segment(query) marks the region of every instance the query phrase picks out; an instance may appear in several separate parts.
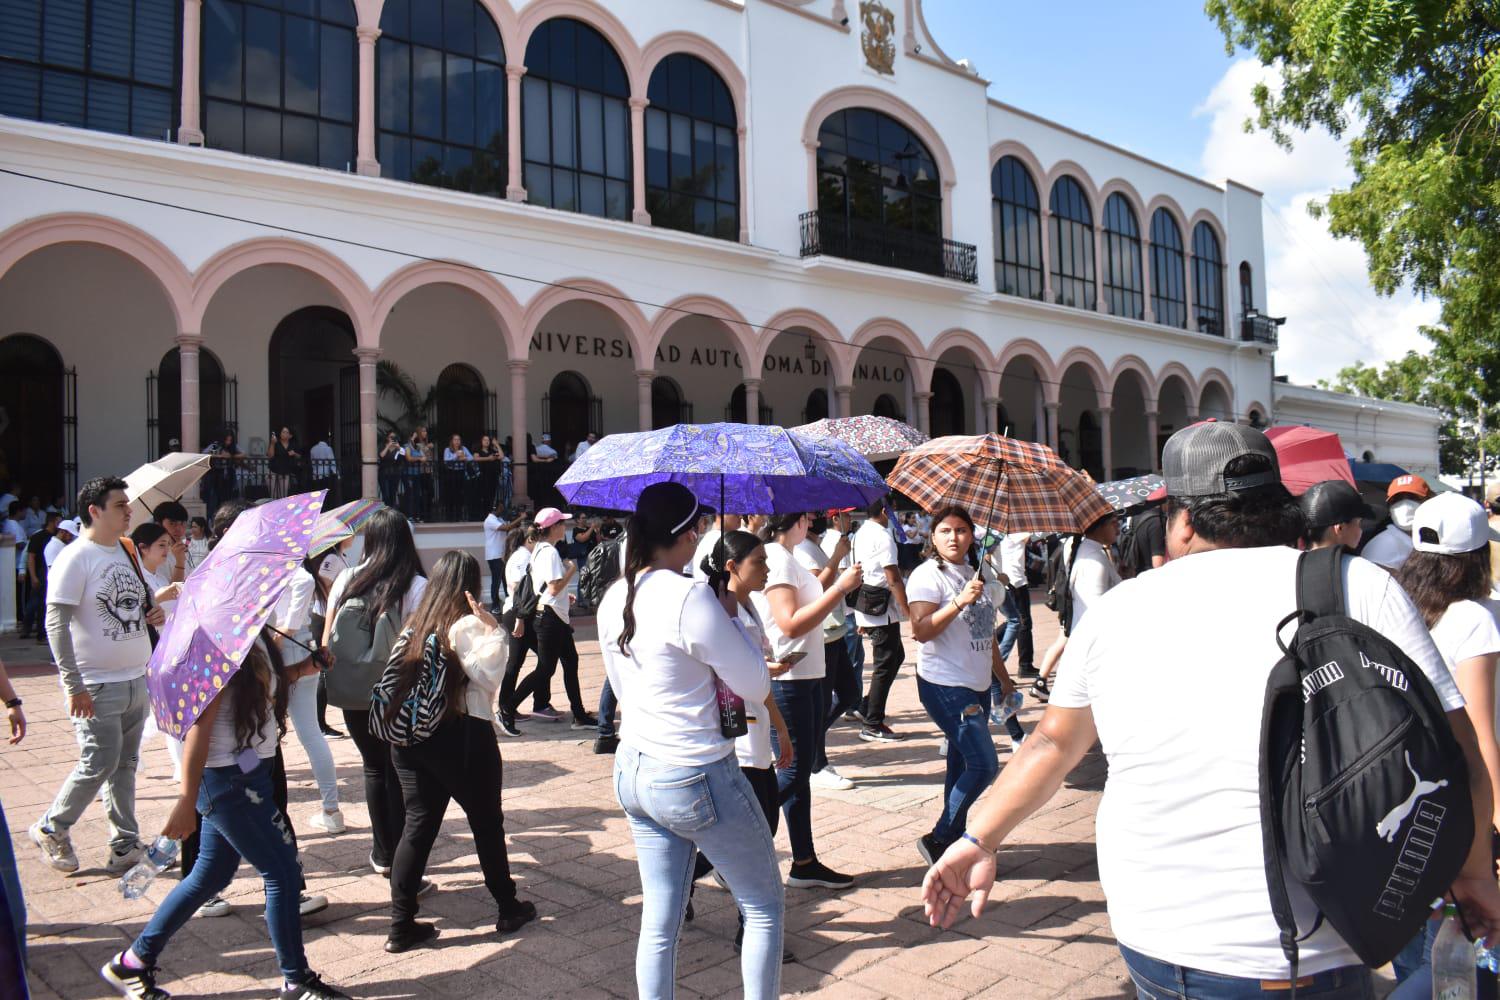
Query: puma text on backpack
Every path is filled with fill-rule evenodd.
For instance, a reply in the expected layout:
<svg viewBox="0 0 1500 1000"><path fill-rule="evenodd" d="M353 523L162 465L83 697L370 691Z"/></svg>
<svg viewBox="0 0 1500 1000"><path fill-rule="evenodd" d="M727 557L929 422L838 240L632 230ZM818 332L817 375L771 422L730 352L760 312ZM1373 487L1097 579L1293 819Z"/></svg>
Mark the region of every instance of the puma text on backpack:
<svg viewBox="0 0 1500 1000"><path fill-rule="evenodd" d="M1324 918L1364 962L1374 967L1389 961L1424 926L1431 901L1448 891L1472 844L1474 824L1465 757L1450 728L1442 705L1423 671L1393 642L1348 615L1345 606L1342 550L1338 546L1303 553L1297 567L1297 611L1282 622L1300 621L1295 634L1269 677L1263 715L1260 766L1261 813L1269 894L1285 952L1296 980L1298 942L1315 931ZM1299 884L1320 910L1313 927L1297 927L1287 888Z"/></svg>
<svg viewBox="0 0 1500 1000"><path fill-rule="evenodd" d="M579 579L579 604L589 608L597 608L605 592L620 572L619 539L610 539L595 545L589 553Z"/></svg>
<svg viewBox="0 0 1500 1000"><path fill-rule="evenodd" d="M341 602L335 614L328 647L334 661L324 678L328 703L337 708L360 711L368 710L371 691L383 672L400 629L399 607L389 610L375 623L370 622L369 610L363 597L353 597Z"/></svg>
<svg viewBox="0 0 1500 1000"><path fill-rule="evenodd" d="M378 738L393 746L409 747L429 740L447 714L447 673L450 668L448 658L443 652L435 632L425 639L418 674L411 688L401 699L394 712L389 710L395 698L407 648L413 637L410 630L403 633L393 647L386 667L369 698L369 730Z"/></svg>

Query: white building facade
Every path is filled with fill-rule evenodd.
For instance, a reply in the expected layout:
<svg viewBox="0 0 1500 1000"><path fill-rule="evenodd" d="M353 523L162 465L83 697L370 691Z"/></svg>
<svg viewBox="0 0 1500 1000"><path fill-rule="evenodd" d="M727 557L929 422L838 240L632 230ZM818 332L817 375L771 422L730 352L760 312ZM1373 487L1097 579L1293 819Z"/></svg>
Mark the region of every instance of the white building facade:
<svg viewBox="0 0 1500 1000"><path fill-rule="evenodd" d="M0 0L0 427L1 473L29 492L56 493L93 474L125 470L170 447L198 450L230 426L248 452L286 424L307 444L329 434L348 490L374 494L383 429L430 423L434 441L492 433L519 446L547 431L563 452L585 435L726 419L794 425L826 415L889 413L937 434L997 431L1047 443L1100 479L1155 469L1164 437L1199 417L1269 423L1277 323L1266 318L1260 194L1239 184L1211 184L991 99L981 76L948 58L926 29L919 0L630 0L129 0L131 19L111 24L99 3ZM419 402L382 390L405 375Z"/></svg>
<svg viewBox="0 0 1500 1000"><path fill-rule="evenodd" d="M1392 464L1436 483L1439 473L1439 441L1443 418L1439 410L1419 405L1355 396L1316 387L1296 385L1278 381L1272 387L1272 403L1278 424L1305 425L1337 433L1347 453L1357 461Z"/></svg>

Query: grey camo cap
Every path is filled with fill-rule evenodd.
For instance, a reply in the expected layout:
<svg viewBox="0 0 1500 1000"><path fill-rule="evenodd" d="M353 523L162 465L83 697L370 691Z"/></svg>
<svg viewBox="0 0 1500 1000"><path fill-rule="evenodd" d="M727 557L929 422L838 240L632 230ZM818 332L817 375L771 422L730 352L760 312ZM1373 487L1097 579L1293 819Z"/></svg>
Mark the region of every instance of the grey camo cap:
<svg viewBox="0 0 1500 1000"><path fill-rule="evenodd" d="M1279 461L1273 445L1260 430L1228 422L1206 421L1191 425L1173 434L1164 447L1162 458L1164 485L1169 496L1184 498L1222 495L1248 491L1280 482ZM1270 470L1240 476L1226 476L1224 470L1233 460L1243 456L1263 456L1270 461Z"/></svg>

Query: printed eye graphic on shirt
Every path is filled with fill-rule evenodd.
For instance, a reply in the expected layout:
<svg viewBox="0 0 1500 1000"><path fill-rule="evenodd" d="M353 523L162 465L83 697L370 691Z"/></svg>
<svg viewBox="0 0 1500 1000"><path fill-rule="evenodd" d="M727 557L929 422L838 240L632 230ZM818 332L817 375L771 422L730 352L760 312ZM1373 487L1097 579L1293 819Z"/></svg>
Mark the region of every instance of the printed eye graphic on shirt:
<svg viewBox="0 0 1500 1000"><path fill-rule="evenodd" d="M122 565L113 565L107 569L97 591L96 602L101 631L105 638L114 641L129 640L143 633L144 626L146 594L143 586L129 567Z"/></svg>

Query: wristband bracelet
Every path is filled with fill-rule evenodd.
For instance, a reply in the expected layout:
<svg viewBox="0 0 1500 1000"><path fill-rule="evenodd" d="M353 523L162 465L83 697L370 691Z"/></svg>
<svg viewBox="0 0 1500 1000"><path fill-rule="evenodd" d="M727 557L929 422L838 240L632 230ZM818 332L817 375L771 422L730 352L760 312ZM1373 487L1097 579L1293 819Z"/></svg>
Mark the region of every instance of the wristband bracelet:
<svg viewBox="0 0 1500 1000"><path fill-rule="evenodd" d="M979 840L968 832L964 832L960 839L965 840L971 843L985 851L991 853L997 853L989 848Z"/></svg>

